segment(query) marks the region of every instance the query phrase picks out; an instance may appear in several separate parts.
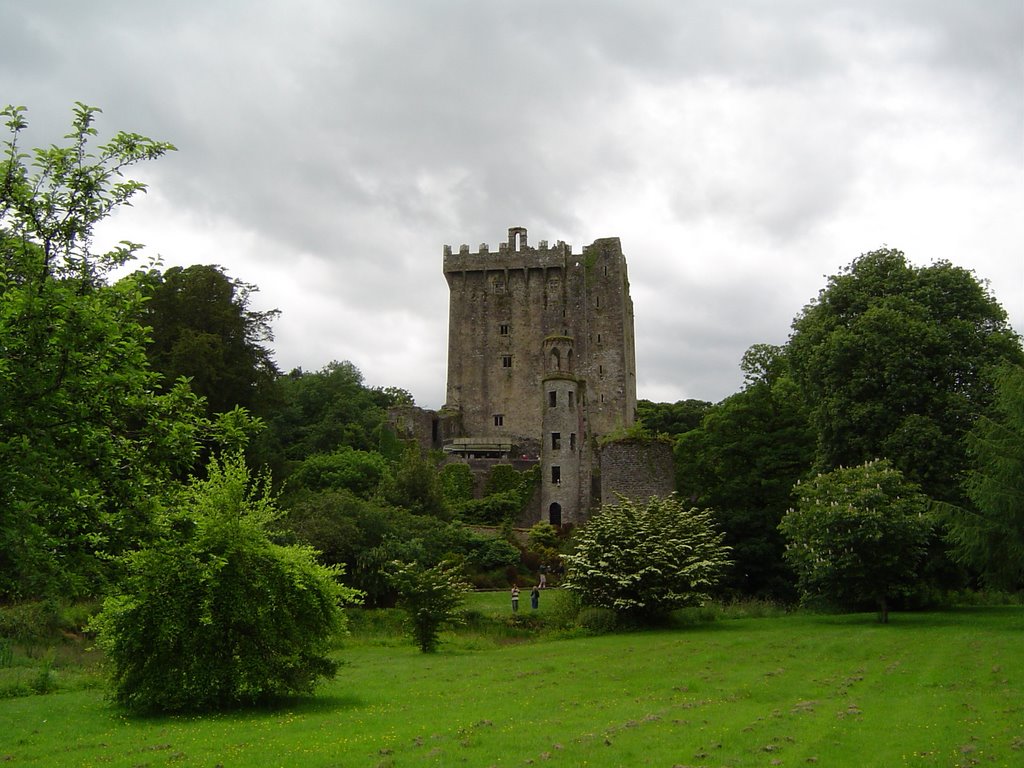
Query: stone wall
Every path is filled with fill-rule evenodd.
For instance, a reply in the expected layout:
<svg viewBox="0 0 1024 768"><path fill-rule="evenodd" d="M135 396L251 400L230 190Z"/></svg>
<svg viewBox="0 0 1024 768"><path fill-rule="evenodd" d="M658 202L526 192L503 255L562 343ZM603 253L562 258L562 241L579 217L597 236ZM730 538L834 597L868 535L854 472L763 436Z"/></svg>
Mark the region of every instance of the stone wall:
<svg viewBox="0 0 1024 768"><path fill-rule="evenodd" d="M600 450L600 471L601 503L606 504L616 504L619 495L633 501L642 502L653 496L666 497L675 491L673 452L670 442L656 439L631 439L606 443Z"/></svg>

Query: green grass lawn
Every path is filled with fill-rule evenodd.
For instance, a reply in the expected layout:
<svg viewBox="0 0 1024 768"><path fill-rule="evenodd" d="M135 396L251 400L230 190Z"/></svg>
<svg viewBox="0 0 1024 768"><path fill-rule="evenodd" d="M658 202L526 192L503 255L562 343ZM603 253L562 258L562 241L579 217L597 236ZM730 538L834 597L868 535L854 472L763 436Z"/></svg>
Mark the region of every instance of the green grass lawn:
<svg viewBox="0 0 1024 768"><path fill-rule="evenodd" d="M470 633L450 634L438 654L422 655L411 644L357 635L338 653L345 666L316 696L274 708L211 716L131 718L110 706L97 689L0 700L0 763L16 766L517 766L529 765L574 766L1021 766L1024 760L1024 608L1014 607L894 615L887 627L875 623L873 615L828 616L800 614L778 618L721 620L678 629L530 642L486 642ZM472 595L468 606L483 613L509 614L505 594ZM558 592L544 592L540 612L557 609Z"/></svg>

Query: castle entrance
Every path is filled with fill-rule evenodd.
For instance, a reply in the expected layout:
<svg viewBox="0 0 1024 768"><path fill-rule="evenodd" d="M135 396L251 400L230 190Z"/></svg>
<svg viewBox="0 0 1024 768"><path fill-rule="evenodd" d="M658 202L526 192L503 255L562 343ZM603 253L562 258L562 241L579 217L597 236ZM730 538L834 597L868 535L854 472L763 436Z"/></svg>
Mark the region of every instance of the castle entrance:
<svg viewBox="0 0 1024 768"><path fill-rule="evenodd" d="M549 508L549 522L552 526L559 527L562 525L562 510L560 504L553 502Z"/></svg>

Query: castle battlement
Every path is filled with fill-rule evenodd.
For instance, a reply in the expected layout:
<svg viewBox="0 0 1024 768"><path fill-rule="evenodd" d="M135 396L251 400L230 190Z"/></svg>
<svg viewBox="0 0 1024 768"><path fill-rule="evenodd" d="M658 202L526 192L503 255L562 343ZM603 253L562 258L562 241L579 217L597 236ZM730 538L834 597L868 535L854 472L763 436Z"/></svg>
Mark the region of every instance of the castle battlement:
<svg viewBox="0 0 1024 768"><path fill-rule="evenodd" d="M492 252L487 243L481 243L477 251L472 252L467 244L460 245L456 253L450 244L443 247L444 270L445 274L451 273L539 268L565 268L573 264L572 246L559 239L552 248L546 240L540 240L537 247L528 246L526 227L509 228L509 240L499 244L497 253Z"/></svg>

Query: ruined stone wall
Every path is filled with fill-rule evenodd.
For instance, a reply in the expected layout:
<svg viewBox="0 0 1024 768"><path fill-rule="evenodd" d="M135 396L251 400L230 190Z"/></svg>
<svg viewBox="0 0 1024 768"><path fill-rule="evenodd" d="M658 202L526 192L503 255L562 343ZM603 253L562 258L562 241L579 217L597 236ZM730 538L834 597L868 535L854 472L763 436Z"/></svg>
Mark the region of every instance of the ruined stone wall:
<svg viewBox="0 0 1024 768"><path fill-rule="evenodd" d="M600 467L601 503L606 504L616 504L619 495L633 501L642 502L653 496L666 497L675 491L673 454L671 443L657 439L643 440L637 438L606 443L600 450Z"/></svg>

